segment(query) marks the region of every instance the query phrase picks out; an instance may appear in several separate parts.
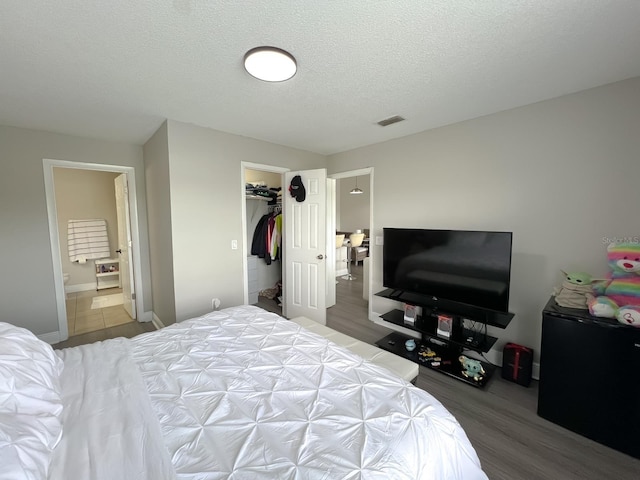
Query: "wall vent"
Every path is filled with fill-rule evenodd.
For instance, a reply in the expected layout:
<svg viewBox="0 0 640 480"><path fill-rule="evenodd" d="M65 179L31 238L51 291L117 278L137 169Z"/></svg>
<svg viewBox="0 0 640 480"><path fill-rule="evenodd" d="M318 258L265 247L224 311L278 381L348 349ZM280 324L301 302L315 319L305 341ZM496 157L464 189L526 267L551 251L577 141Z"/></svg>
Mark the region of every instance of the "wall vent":
<svg viewBox="0 0 640 480"><path fill-rule="evenodd" d="M406 119L398 115L394 116L390 117L377 122L377 124L383 127L396 123L400 122L405 120Z"/></svg>

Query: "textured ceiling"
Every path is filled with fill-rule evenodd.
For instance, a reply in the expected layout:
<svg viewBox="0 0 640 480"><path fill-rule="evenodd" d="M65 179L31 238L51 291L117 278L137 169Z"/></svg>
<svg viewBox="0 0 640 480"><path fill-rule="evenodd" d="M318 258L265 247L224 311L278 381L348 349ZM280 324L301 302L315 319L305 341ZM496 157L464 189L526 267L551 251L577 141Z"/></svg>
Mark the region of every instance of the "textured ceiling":
<svg viewBox="0 0 640 480"><path fill-rule="evenodd" d="M109 0L1 0L0 5L0 124L143 144L166 117L324 154L334 153L640 75L640 0L426 0L348 1L287 0L251 1L228 0ZM248 49L270 44L290 51L298 60L298 74L288 82L270 84L256 80L244 71L241 58ZM375 122L398 113L407 120L382 129Z"/></svg>

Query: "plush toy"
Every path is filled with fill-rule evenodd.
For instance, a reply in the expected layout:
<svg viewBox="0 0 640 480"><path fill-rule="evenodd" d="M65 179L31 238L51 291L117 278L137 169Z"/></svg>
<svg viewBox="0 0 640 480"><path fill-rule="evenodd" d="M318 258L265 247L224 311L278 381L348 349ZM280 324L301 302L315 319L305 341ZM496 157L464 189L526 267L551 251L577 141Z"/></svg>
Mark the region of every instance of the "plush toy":
<svg viewBox="0 0 640 480"><path fill-rule="evenodd" d="M595 283L593 288L595 296L590 295L587 303L591 316L615 318L621 323L640 327L640 242L626 243L610 244L608 248L608 263L611 270L606 281Z"/></svg>
<svg viewBox="0 0 640 480"><path fill-rule="evenodd" d="M463 369L462 374L463 375L468 378L471 378L476 381L479 381L483 379L486 372L484 370L480 361L472 359L463 355L458 357Z"/></svg>
<svg viewBox="0 0 640 480"><path fill-rule="evenodd" d="M562 271L565 278L561 286L554 289L555 300L557 304L563 307L583 309L587 309L587 296L592 294L592 278L588 273L580 272L567 273Z"/></svg>

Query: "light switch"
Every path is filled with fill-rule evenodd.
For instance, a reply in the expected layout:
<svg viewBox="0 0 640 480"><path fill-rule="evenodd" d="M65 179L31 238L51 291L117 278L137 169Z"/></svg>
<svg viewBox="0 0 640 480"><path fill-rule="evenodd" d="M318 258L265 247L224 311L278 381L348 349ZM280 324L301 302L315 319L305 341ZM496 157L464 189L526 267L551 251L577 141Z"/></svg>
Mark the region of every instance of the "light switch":
<svg viewBox="0 0 640 480"><path fill-rule="evenodd" d="M238 248L238 244L237 240L232 240L231 242L231 246L232 250L237 250Z"/></svg>
<svg viewBox="0 0 640 480"><path fill-rule="evenodd" d="M376 236L375 239L375 245L382 246L384 243L384 237L382 236Z"/></svg>

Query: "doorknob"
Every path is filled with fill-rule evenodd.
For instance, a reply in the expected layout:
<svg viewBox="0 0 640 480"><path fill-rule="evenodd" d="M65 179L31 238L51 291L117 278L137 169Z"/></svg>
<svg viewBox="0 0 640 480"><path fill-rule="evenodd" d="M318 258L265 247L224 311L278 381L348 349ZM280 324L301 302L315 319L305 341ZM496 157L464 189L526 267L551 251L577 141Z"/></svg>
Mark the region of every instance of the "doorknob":
<svg viewBox="0 0 640 480"><path fill-rule="evenodd" d="M319 254L317 257L317 259L321 260L324 259L324 255L323 254Z"/></svg>
<svg viewBox="0 0 640 480"><path fill-rule="evenodd" d="M122 252L122 250L120 249L118 249L114 252L121 254Z"/></svg>

